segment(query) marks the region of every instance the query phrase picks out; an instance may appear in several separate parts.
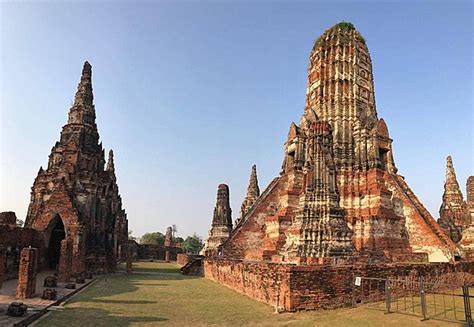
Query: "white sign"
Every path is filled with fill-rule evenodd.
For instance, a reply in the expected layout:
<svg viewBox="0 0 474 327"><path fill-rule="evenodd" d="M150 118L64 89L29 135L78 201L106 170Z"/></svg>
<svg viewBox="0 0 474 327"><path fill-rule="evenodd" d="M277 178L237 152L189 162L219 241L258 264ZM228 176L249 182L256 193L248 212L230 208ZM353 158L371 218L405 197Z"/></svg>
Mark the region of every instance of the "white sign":
<svg viewBox="0 0 474 327"><path fill-rule="evenodd" d="M355 285L357 286L361 286L361 277L356 277L355 280Z"/></svg>

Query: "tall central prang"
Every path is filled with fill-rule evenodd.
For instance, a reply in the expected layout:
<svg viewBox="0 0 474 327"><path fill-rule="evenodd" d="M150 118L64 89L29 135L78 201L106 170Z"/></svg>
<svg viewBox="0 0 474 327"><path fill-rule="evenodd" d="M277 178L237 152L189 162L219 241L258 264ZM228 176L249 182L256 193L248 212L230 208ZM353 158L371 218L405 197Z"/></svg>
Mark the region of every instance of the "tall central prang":
<svg viewBox="0 0 474 327"><path fill-rule="evenodd" d="M252 260L267 260L305 264L331 262L336 258L347 259L391 261L452 261L457 249L411 190L402 176L398 175L393 158L392 145L387 126L383 119L378 119L375 102L373 75L371 60L365 40L351 23L341 22L328 29L316 41L309 56L308 80L305 109L299 124L292 123L285 146L285 153L281 172L252 204L238 222L228 239L221 247L224 256Z"/></svg>

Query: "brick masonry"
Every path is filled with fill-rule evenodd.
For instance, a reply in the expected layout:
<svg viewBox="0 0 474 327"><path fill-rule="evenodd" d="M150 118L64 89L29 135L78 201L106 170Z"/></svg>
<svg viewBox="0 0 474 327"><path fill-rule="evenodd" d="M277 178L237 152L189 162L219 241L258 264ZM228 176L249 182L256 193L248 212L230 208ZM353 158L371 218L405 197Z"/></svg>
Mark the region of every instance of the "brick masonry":
<svg viewBox="0 0 474 327"><path fill-rule="evenodd" d="M70 240L65 239L61 241L60 254L60 259L58 267L58 281L64 283L69 282L71 277L72 271L72 245Z"/></svg>
<svg viewBox="0 0 474 327"><path fill-rule="evenodd" d="M411 263L379 264L375 265L361 264L342 266L316 265L294 265L269 262L261 262L212 258L204 258L204 273L205 277L231 288L252 298L287 311L314 309L327 309L350 305L352 301L353 282L355 276L385 278L415 277L422 276L428 281L442 280L446 283L460 285L465 281L474 283L474 263L470 262L422 264Z"/></svg>
<svg viewBox="0 0 474 327"><path fill-rule="evenodd" d="M392 148L392 142L386 122L377 116L371 58L365 40L352 24L343 21L328 29L316 41L309 57L308 78L305 109L299 123L291 123L287 139L284 145L284 157L281 172L245 212L219 250L222 256L235 259L308 264L330 262L334 257L386 262L452 262L459 250L454 243L444 232L416 196L396 168Z"/></svg>
<svg viewBox="0 0 474 327"><path fill-rule="evenodd" d="M29 247L28 248L24 248L21 252L19 273L16 293L16 297L20 299L31 298L35 296L36 288L36 281L38 266L38 249Z"/></svg>
<svg viewBox="0 0 474 327"><path fill-rule="evenodd" d="M128 222L125 211L122 207L122 200L119 193L115 171L113 150L109 151L107 159L98 133L92 87L92 66L85 61L73 104L69 111L67 124L63 126L59 141L53 146L46 169L40 168L33 184L25 226L36 230L44 236L45 246L51 251L56 252L59 241L52 235L59 235L63 229L63 237L72 243L72 275L83 275L88 271L96 273L114 272L118 259L125 259L124 249L128 240Z"/></svg>

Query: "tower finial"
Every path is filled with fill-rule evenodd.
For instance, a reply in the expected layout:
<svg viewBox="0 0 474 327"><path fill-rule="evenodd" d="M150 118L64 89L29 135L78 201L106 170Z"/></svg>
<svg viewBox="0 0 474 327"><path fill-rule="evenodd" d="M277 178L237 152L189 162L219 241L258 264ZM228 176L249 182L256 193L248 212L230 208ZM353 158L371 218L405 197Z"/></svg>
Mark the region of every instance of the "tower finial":
<svg viewBox="0 0 474 327"><path fill-rule="evenodd" d="M445 183L453 185L456 184L458 185L457 179L452 160L452 157L449 155L446 160L446 178ZM456 187L459 188L459 186Z"/></svg>
<svg viewBox="0 0 474 327"><path fill-rule="evenodd" d="M74 106L93 106L92 78L92 68L89 62L85 61L83 66L81 78L75 95L74 102Z"/></svg>
<svg viewBox="0 0 474 327"><path fill-rule="evenodd" d="M115 170L114 165L114 156L113 151L114 150L110 149L108 157L107 166L106 170L112 172L116 171Z"/></svg>

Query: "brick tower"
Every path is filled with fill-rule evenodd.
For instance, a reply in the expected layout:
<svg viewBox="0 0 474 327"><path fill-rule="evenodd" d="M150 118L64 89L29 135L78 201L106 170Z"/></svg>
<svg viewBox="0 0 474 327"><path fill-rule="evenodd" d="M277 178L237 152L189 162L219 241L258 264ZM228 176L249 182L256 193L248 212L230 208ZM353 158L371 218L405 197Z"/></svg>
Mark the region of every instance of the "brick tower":
<svg viewBox="0 0 474 327"><path fill-rule="evenodd" d="M114 271L117 256L125 255L128 224L125 212L122 208L122 202L117 185L112 150L110 150L106 169L104 151L97 129L95 108L93 101L91 64L84 62L81 79L76 92L73 104L69 112L67 124L63 127L59 141L52 147L47 169L40 168L33 185L25 226L43 232L48 253L42 265L54 268L60 262L61 244L70 242L71 246L72 265L71 269L73 274L80 275L87 271L96 272ZM68 242L61 242L64 238Z"/></svg>
<svg viewBox="0 0 474 327"><path fill-rule="evenodd" d="M280 176L275 178L255 202L250 211L240 220L223 246L223 253L234 257L251 260L267 260L300 263L320 263L335 257L348 257L371 258L384 261L452 261L457 249L410 189L402 176L398 175L393 158L392 143L386 123L377 117L371 59L365 40L351 23L342 22L326 30L316 41L311 51L309 62L305 109L299 124L292 123L285 146L284 159Z"/></svg>
<svg viewBox="0 0 474 327"><path fill-rule="evenodd" d="M463 195L460 189L457 179L451 156L447 157L445 182L444 186L443 201L441 205L439 213L440 215L438 222L441 227L446 234L448 236L456 243L460 241L462 232L470 223L470 219L466 203L463 198Z"/></svg>
<svg viewBox="0 0 474 327"><path fill-rule="evenodd" d="M256 165L253 165L251 169L251 173L247 190L247 193L241 206L240 215L239 219L237 222L245 216L256 200L260 195L260 190L258 184Z"/></svg>
<svg viewBox="0 0 474 327"><path fill-rule="evenodd" d="M214 209L211 229L210 230L202 252L208 254L212 253L213 254L217 253L219 248L223 242L227 240L232 229L232 221L230 204L229 187L225 184L220 184L218 187L216 205Z"/></svg>

